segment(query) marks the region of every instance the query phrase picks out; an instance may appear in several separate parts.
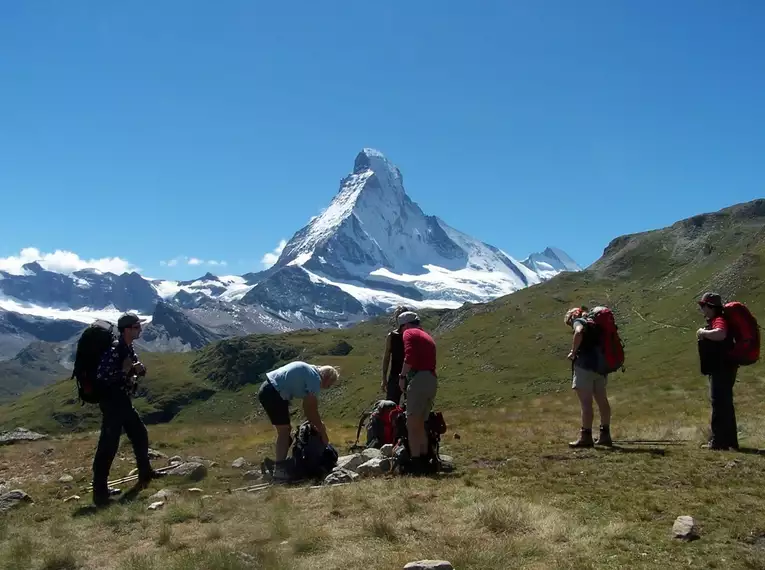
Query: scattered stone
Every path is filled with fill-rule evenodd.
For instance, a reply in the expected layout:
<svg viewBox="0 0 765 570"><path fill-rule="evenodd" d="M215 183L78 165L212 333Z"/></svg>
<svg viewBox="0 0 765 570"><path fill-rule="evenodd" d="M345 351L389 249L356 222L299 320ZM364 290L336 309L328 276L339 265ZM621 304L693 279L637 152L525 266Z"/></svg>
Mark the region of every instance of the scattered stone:
<svg viewBox="0 0 765 570"><path fill-rule="evenodd" d="M420 560L422 561L410 562L404 566L404 570L455 570L450 562L441 560Z"/></svg>
<svg viewBox="0 0 765 570"><path fill-rule="evenodd" d="M177 455L172 457L168 460L168 464L171 465L178 463L183 463L183 459L179 455L178 457Z"/></svg>
<svg viewBox="0 0 765 570"><path fill-rule="evenodd" d="M150 448L148 452L148 454L149 458L154 460L166 458L167 456L163 453L159 451Z"/></svg>
<svg viewBox="0 0 765 570"><path fill-rule="evenodd" d="M740 462L739 460L735 459L726 464L725 467L727 469L731 469L736 467Z"/></svg>
<svg viewBox="0 0 765 570"><path fill-rule="evenodd" d="M0 445L9 444L25 441L36 441L42 439L46 439L48 436L19 427L11 431L0 433Z"/></svg>
<svg viewBox="0 0 765 570"><path fill-rule="evenodd" d="M461 438L460 434L455 432L453 435L453 438L456 440L460 440Z"/></svg>
<svg viewBox="0 0 765 570"><path fill-rule="evenodd" d="M173 469L168 471L167 474L173 476L180 476L191 481L199 481L205 478L208 472L207 466L201 463L195 462L186 462L178 465Z"/></svg>
<svg viewBox="0 0 765 570"><path fill-rule="evenodd" d="M243 473L243 479L249 481L253 481L260 480L262 477L262 473L258 470L250 470Z"/></svg>
<svg viewBox="0 0 765 570"><path fill-rule="evenodd" d="M211 460L205 459L201 457L197 456L193 456L188 459L188 462L191 462L203 464L207 466L208 467L212 467L217 465L217 463Z"/></svg>
<svg viewBox="0 0 765 570"><path fill-rule="evenodd" d="M393 445L391 444L384 444L380 449L380 451L383 457L392 457L393 453Z"/></svg>
<svg viewBox="0 0 765 570"><path fill-rule="evenodd" d="M672 531L673 533L673 537L684 540L694 540L699 538L695 521L691 516L679 516L674 523Z"/></svg>
<svg viewBox="0 0 765 570"><path fill-rule="evenodd" d="M215 461L210 461L208 466L211 467L217 467L218 465L219 464Z"/></svg>
<svg viewBox="0 0 765 570"><path fill-rule="evenodd" d="M356 470L357 473L362 476L374 476L383 475L390 472L392 465L390 459L386 458L374 458L360 465Z"/></svg>
<svg viewBox="0 0 765 570"><path fill-rule="evenodd" d="M31 497L21 490L13 490L11 491L0 495L0 513L6 512L22 504L30 503L34 502Z"/></svg>
<svg viewBox="0 0 765 570"><path fill-rule="evenodd" d="M249 464L245 459L244 457L240 457L238 458L232 462L232 468L240 469L246 467L244 466L249 466Z"/></svg>
<svg viewBox="0 0 765 570"><path fill-rule="evenodd" d="M336 465L335 469L342 469L355 470L362 464L368 460L361 454L353 454L339 457Z"/></svg>
<svg viewBox="0 0 765 570"><path fill-rule="evenodd" d="M159 509L165 505L165 501L158 501L152 503L148 506L148 510L155 510Z"/></svg>
<svg viewBox="0 0 765 570"><path fill-rule="evenodd" d="M72 476L68 474L64 474L58 479L59 483L68 484L68 483L72 483L74 480L73 476Z"/></svg>
<svg viewBox="0 0 765 570"><path fill-rule="evenodd" d="M162 489L150 497L149 496L149 501L156 502L164 502L166 501L175 495L175 492L170 489Z"/></svg>
<svg viewBox="0 0 765 570"><path fill-rule="evenodd" d="M382 453L379 449L372 448L368 448L362 451L362 456L368 459L376 459L384 457Z"/></svg>
<svg viewBox="0 0 765 570"><path fill-rule="evenodd" d="M354 481L359 478L359 474L353 471L346 469L336 469L325 478L324 483L326 485L336 484L341 483L349 483Z"/></svg>
<svg viewBox="0 0 765 570"><path fill-rule="evenodd" d="M187 489L187 492L195 494L199 494L203 492L204 491L200 488L198 488L194 487L196 488L191 488Z"/></svg>
<svg viewBox="0 0 765 570"><path fill-rule="evenodd" d="M62 501L65 503L73 501L76 501L81 499L81 497L77 495L73 495L71 496L66 498Z"/></svg>

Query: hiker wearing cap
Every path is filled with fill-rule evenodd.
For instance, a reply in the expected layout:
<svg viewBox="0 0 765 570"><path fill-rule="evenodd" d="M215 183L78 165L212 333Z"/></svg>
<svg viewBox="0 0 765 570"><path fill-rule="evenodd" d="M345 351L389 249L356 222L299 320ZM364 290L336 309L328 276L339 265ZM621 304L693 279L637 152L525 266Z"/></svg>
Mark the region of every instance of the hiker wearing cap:
<svg viewBox="0 0 765 570"><path fill-rule="evenodd" d="M701 372L709 377L709 391L712 410L711 415L711 436L705 447L709 449L738 449L737 427L733 397L733 389L736 379L738 366L727 357L733 345L732 336L728 334L728 325L725 319L722 298L718 293L708 292L703 295L698 304L707 322L706 326L697 330L698 347L701 364Z"/></svg>
<svg viewBox="0 0 765 570"><path fill-rule="evenodd" d="M107 483L110 469L117 452L123 428L132 445L139 474L138 486L145 486L151 480L160 476L151 466L148 453L149 449L148 431L132 403L131 397L134 393L138 377L146 375L146 368L140 361L134 349L133 342L140 337L142 320L136 314L126 313L119 318L117 325L119 335L117 343L104 353L97 368L96 379L102 394L99 404L102 414L101 430L97 448L93 463L93 500L96 505L108 504L109 496L120 491L108 488Z"/></svg>
<svg viewBox="0 0 765 570"><path fill-rule="evenodd" d="M612 442L610 429L611 409L607 394L607 375L598 372L598 338L587 322L588 313L585 308L576 307L567 311L564 318L564 323L573 329L572 346L567 358L572 361L572 388L576 393L580 403L581 413L581 425L578 439L569 443L571 448L591 447L597 445L611 446ZM598 440L593 440L592 427L594 417L593 398L597 404L601 421Z"/></svg>
<svg viewBox="0 0 765 570"><path fill-rule="evenodd" d="M290 476L287 458L291 442L290 402L294 399L302 399L303 408L306 418L318 432L324 445L329 445L328 433L318 411L318 395L321 389L327 389L336 383L339 378L339 371L331 366L318 366L299 361L294 361L265 374L257 397L277 433L275 445L275 462L273 476L275 480L288 480Z"/></svg>
<svg viewBox="0 0 765 570"><path fill-rule="evenodd" d="M423 473L428 471L428 443L425 422L434 405L438 384L436 372L436 346L432 337L421 328L419 317L415 312L407 311L400 314L397 320L403 341L404 349L404 361L400 375L400 388L406 395L406 418L413 473Z"/></svg>
<svg viewBox="0 0 765 570"><path fill-rule="evenodd" d="M399 406L403 394L399 384L400 376L404 361L404 347L402 334L398 329L397 318L401 314L410 310L404 306L399 306L393 311L392 320L396 328L387 334L382 367L381 391L386 394L386 400L395 402Z"/></svg>

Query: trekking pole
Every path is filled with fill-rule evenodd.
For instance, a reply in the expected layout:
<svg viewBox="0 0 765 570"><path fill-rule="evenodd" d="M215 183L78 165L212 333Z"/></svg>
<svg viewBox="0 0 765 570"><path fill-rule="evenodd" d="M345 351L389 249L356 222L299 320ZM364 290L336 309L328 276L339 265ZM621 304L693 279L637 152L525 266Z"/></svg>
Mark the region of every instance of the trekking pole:
<svg viewBox="0 0 765 570"><path fill-rule="evenodd" d="M107 482L107 485L115 485L122 484L136 480L139 478L139 474L134 474L110 481ZM176 468L179 465L176 464L156 469L154 470L159 473L163 473L171 470ZM86 487L83 487L83 490L88 491L92 490L92 483Z"/></svg>

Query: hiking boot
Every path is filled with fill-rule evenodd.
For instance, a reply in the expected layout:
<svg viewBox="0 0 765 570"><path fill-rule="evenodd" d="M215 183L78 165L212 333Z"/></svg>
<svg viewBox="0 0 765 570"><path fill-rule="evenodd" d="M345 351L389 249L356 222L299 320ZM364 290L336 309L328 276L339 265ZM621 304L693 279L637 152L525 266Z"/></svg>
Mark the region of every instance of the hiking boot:
<svg viewBox="0 0 765 570"><path fill-rule="evenodd" d="M148 486L151 481L155 479L159 479L164 477L167 475L163 472L159 472L153 469L152 469L144 473L139 474L138 485L143 487Z"/></svg>
<svg viewBox="0 0 765 570"><path fill-rule="evenodd" d="M277 461L274 465L272 473L272 481L274 484L287 483L291 480L292 477L289 468L288 461L281 462Z"/></svg>
<svg viewBox="0 0 765 570"><path fill-rule="evenodd" d="M713 440L709 440L708 442L699 446L703 449L716 450L728 450L730 446L723 445L718 443Z"/></svg>
<svg viewBox="0 0 765 570"><path fill-rule="evenodd" d="M612 446L613 443L610 432L610 426L600 426L599 435L598 439L595 442L596 445L608 446Z"/></svg>
<svg viewBox="0 0 765 570"><path fill-rule="evenodd" d="M592 430L581 428L579 438L575 441L569 443L569 447L574 448L588 448L594 446L594 442L592 436Z"/></svg>
<svg viewBox="0 0 765 570"><path fill-rule="evenodd" d="M121 490L117 488L106 488L97 486L93 486L93 504L99 507L109 505L111 497L121 494Z"/></svg>

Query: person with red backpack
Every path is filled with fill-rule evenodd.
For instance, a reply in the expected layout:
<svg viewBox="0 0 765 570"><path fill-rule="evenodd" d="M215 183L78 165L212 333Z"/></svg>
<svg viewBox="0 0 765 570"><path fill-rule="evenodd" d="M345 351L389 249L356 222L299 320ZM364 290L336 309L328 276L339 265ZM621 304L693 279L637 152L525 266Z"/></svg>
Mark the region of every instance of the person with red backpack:
<svg viewBox="0 0 765 570"><path fill-rule="evenodd" d="M569 443L572 448L592 447L596 445L612 446L612 441L610 429L611 409L607 394L608 374L622 367L624 359L623 348L611 310L605 307L597 307L590 311L583 307L575 307L566 312L564 319L565 324L573 329L572 347L567 357L572 363L572 389L576 391L581 406L581 427L578 439ZM594 441L592 436L593 410L593 398L597 404L601 420L598 440Z"/></svg>
<svg viewBox="0 0 765 570"><path fill-rule="evenodd" d="M714 450L738 449L737 425L733 397L733 390L739 366L752 364L758 360L760 340L759 327L756 320L746 306L738 302L731 302L724 305L719 294L712 292L706 292L697 303L707 322L706 326L697 330L698 349L700 358L701 373L709 377L709 391L712 410L710 423L711 437L703 447Z"/></svg>

